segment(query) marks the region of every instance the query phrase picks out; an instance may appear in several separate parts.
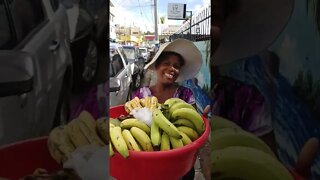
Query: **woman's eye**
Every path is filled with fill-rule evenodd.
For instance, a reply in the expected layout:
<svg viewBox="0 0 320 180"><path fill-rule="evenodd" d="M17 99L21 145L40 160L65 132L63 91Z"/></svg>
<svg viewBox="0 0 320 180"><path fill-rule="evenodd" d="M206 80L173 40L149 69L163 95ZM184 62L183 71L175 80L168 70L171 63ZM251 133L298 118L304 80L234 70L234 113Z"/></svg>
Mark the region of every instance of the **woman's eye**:
<svg viewBox="0 0 320 180"><path fill-rule="evenodd" d="M173 67L176 69L180 70L181 66L179 65L174 65Z"/></svg>
<svg viewBox="0 0 320 180"><path fill-rule="evenodd" d="M163 65L168 66L170 65L170 62L164 62Z"/></svg>

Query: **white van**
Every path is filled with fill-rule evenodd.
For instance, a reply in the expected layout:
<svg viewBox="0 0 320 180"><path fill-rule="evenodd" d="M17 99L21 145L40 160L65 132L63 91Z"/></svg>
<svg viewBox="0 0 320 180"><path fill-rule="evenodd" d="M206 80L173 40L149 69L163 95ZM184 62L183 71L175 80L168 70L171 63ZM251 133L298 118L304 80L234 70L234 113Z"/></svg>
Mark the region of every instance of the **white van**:
<svg viewBox="0 0 320 180"><path fill-rule="evenodd" d="M51 129L68 119L69 92L72 79L72 60L69 45L69 30L67 16L65 7L57 1L49 0L4 0L0 2L0 73L0 145L40 136L48 135Z"/></svg>

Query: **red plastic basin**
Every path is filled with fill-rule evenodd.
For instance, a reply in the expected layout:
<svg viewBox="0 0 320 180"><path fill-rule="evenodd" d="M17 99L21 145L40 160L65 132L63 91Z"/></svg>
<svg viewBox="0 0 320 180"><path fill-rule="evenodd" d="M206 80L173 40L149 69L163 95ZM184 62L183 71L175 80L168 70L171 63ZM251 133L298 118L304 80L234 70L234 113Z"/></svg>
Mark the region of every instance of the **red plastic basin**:
<svg viewBox="0 0 320 180"><path fill-rule="evenodd" d="M62 168L51 156L48 150L47 143L47 137L39 137L41 138L36 138L18 142L7 145L0 147L0 177L5 178L12 180L18 179L27 175L31 175L35 169L40 168L46 169L50 173L54 172Z"/></svg>
<svg viewBox="0 0 320 180"><path fill-rule="evenodd" d="M118 153L115 150L115 155L110 158L110 174L118 180L152 180L176 180L180 178L184 175L191 169L195 162L197 155L198 151L202 145L206 142L210 133L210 127L209 123L207 119L203 117L204 122L206 127L204 133L196 140L190 144L181 148L167 151L141 152L133 151L129 151L129 156L126 160ZM127 115L127 113L122 105L120 106L111 107L109 114L111 118L116 118L122 115Z"/></svg>

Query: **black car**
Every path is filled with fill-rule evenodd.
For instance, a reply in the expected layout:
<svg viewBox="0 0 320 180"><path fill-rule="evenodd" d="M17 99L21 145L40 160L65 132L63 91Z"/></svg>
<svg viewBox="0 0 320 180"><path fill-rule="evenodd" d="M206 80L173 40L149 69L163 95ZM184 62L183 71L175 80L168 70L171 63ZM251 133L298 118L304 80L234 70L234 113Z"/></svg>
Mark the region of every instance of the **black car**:
<svg viewBox="0 0 320 180"><path fill-rule="evenodd" d="M132 77L133 77L133 89L139 88L141 83L141 78L142 80L144 70L145 60L140 54L139 56L139 49L134 46L128 45L124 45L122 46L127 59L128 59L129 63L133 63L136 65L134 69Z"/></svg>

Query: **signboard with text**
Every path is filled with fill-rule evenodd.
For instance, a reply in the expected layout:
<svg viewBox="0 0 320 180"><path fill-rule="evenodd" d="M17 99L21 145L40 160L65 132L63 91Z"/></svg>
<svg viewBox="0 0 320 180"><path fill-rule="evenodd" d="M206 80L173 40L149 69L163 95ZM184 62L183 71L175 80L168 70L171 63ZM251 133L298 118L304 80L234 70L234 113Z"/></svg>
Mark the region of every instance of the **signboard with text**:
<svg viewBox="0 0 320 180"><path fill-rule="evenodd" d="M185 20L186 16L186 4L176 3L168 3L168 8L167 13L168 19L179 20Z"/></svg>

